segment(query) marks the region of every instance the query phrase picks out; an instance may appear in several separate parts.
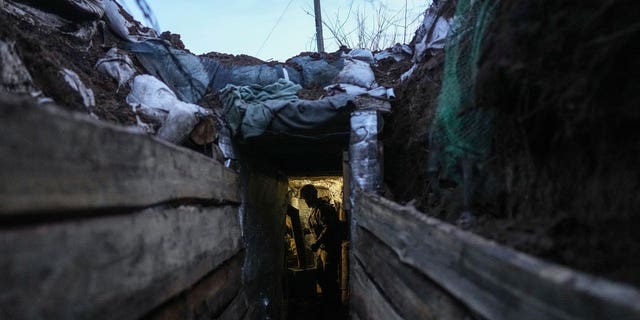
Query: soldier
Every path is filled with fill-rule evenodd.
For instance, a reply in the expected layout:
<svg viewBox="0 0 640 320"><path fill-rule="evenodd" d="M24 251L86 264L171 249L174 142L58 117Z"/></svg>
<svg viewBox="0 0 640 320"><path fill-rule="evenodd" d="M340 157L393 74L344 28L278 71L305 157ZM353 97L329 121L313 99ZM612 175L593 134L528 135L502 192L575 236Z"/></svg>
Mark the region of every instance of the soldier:
<svg viewBox="0 0 640 320"><path fill-rule="evenodd" d="M316 242L310 247L317 255L316 261L317 269L317 281L322 290L324 303L329 306L338 306L337 268L339 264L339 248L340 244L339 233L339 224L336 210L331 204L317 196L317 190L312 184L307 184L300 189L300 196L312 210L308 220L310 226L316 238Z"/></svg>

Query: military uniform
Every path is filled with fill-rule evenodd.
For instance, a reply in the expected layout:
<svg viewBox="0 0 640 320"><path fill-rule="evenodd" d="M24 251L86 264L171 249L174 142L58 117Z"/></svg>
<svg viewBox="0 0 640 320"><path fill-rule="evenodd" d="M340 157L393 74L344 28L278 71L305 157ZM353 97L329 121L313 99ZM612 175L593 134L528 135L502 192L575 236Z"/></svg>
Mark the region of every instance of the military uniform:
<svg viewBox="0 0 640 320"><path fill-rule="evenodd" d="M308 220L309 224L316 238L316 243L311 247L317 253L316 262L318 275L317 279L323 293L324 300L328 303L334 304L338 302L337 267L338 269L340 240L338 231L339 225L337 214L335 208L326 201L318 199L318 205L313 210Z"/></svg>

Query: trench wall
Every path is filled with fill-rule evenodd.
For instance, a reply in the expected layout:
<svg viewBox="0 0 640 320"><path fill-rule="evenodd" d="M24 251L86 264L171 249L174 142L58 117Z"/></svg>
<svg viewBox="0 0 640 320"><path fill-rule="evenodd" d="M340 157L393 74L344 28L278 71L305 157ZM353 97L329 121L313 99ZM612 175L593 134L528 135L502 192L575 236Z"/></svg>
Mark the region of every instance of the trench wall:
<svg viewBox="0 0 640 320"><path fill-rule="evenodd" d="M376 195L358 191L354 193L354 206L352 224L352 245L350 283L352 319L468 319L640 319L640 293L636 288L612 282L538 259L497 244L421 213L411 206L402 206Z"/></svg>
<svg viewBox="0 0 640 320"><path fill-rule="evenodd" d="M216 161L189 150L172 145L132 130L99 122L85 116L65 112L56 107L38 105L4 94L0 98L0 278L0 319L240 319L249 315L250 303L242 278L242 268L248 253L242 238L239 210L242 198L239 175Z"/></svg>

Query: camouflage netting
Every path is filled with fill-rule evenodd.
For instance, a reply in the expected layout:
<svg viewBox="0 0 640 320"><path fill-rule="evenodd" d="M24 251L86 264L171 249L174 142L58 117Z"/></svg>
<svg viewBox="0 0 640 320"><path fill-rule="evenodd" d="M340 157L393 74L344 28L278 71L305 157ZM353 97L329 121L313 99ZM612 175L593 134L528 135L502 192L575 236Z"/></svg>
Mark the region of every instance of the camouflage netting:
<svg viewBox="0 0 640 320"><path fill-rule="evenodd" d="M416 66L414 74L398 88L394 111L385 128L385 171L386 195L400 203L409 203L428 214L454 223L462 211L471 208L478 218L471 231L511 247L570 267L639 286L640 238L636 229L640 219L637 209L640 204L640 132L636 129L640 119L640 83L636 80L640 66L635 47L640 39L639 8L632 0L586 0L580 1L526 0L462 1L456 2L456 14L442 16L454 17L443 59L436 52ZM440 67L439 59L446 61L444 69Z"/></svg>
<svg viewBox="0 0 640 320"><path fill-rule="evenodd" d="M498 1L484 1L460 0L457 5L456 11L446 43L446 61L436 114L432 125L430 147L434 149L442 149L441 159L445 176L460 182L460 176L456 170L463 160L480 161L486 157L490 149L491 141L491 135L492 115L489 109L476 105L475 92L475 80L478 72L477 65L480 54L480 50L485 33L495 11Z"/></svg>

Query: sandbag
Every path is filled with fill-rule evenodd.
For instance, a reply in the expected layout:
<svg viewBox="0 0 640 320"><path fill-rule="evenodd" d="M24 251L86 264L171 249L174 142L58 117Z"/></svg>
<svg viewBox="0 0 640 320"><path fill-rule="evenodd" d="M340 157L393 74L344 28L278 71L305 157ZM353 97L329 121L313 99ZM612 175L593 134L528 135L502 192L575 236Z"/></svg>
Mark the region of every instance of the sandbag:
<svg viewBox="0 0 640 320"><path fill-rule="evenodd" d="M131 85L131 91L126 99L127 103L131 105L137 105L142 109L154 109L168 113L175 110L179 110L194 113L207 113L209 112L197 105L180 101L172 90L168 86L158 79L150 75L137 75L134 79Z"/></svg>
<svg viewBox="0 0 640 320"><path fill-rule="evenodd" d="M354 59L366 62L367 63L371 64L375 62L374 57L371 51L366 49L354 49L349 52L349 53L345 55L345 57Z"/></svg>
<svg viewBox="0 0 640 320"><path fill-rule="evenodd" d="M344 60L340 58L324 59L326 58L316 59L310 56L298 56L290 59L288 62L292 62L298 64L302 70L301 75L301 85L304 87L325 86L334 83L335 78L344 66Z"/></svg>
<svg viewBox="0 0 640 320"><path fill-rule="evenodd" d="M367 89L371 89L378 86L375 80L375 76L369 64L365 62L360 60L346 58L344 62L344 67L339 73L336 78L336 83L343 83L356 85Z"/></svg>
<svg viewBox="0 0 640 320"><path fill-rule="evenodd" d="M302 79L299 71L289 66L280 64L273 65L264 63L255 65L241 66L225 64L214 58L204 57L199 57L206 71L211 77L210 87L215 91L219 91L229 84L239 86L257 85L264 86L277 82L280 79L288 80L296 84L302 84Z"/></svg>
<svg viewBox="0 0 640 320"><path fill-rule="evenodd" d="M119 88L133 77L136 72L132 61L126 53L116 48L111 48L104 57L98 60L95 67L100 71L107 74L112 78L118 82L118 88Z"/></svg>
<svg viewBox="0 0 640 320"><path fill-rule="evenodd" d="M138 110L148 116L162 123L161 127L158 131L157 136L162 139L175 143L180 143L191 131L198 121L199 117L203 116L210 115L210 111L194 104L187 103L179 100L173 92L163 82L152 76L148 75L140 75L135 77L131 85L131 91L126 99L127 103L133 108L135 113Z"/></svg>

